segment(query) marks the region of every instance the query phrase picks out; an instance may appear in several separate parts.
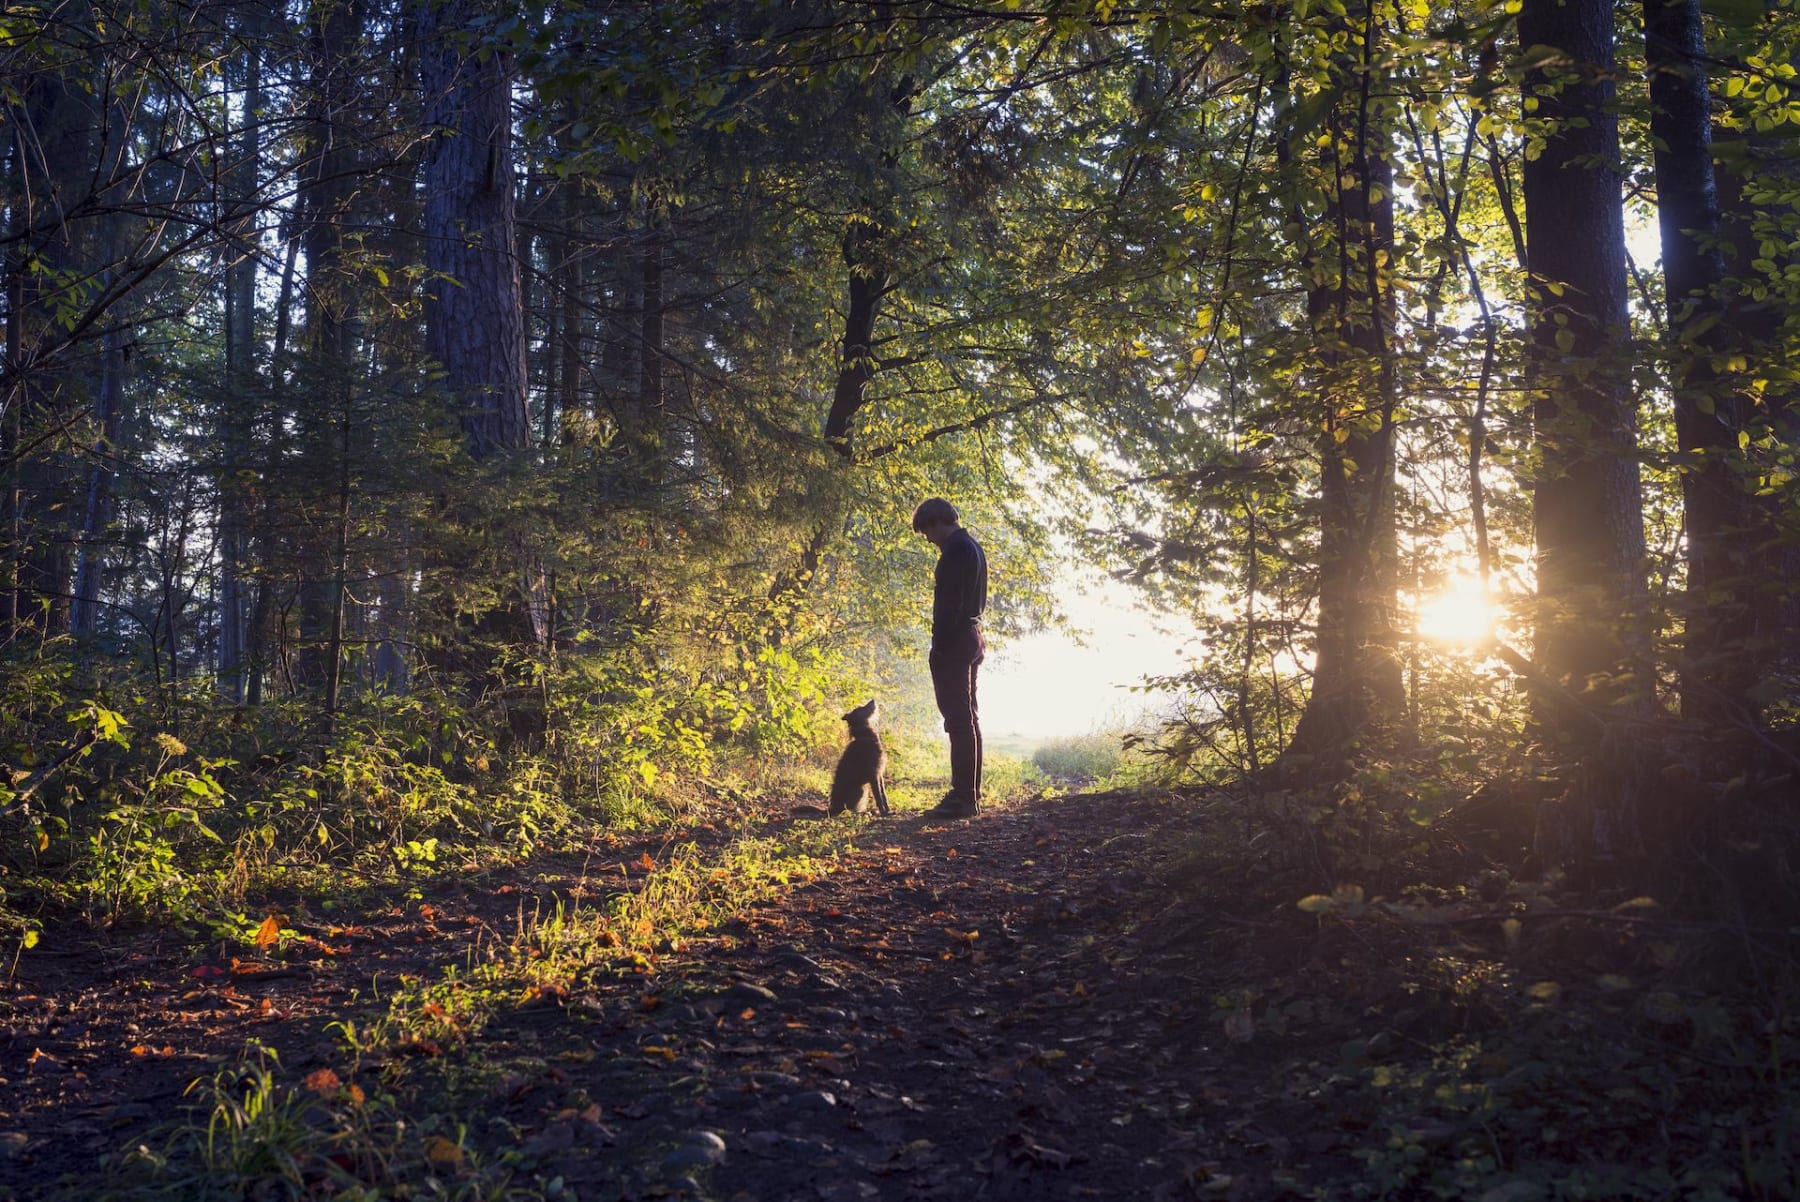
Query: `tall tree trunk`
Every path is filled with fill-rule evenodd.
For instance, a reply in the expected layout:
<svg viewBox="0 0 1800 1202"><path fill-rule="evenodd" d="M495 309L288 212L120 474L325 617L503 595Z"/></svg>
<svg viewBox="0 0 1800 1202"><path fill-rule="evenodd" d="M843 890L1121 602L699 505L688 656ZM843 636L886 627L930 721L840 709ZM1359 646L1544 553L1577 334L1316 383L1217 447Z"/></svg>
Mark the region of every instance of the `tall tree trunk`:
<svg viewBox="0 0 1800 1202"><path fill-rule="evenodd" d="M1739 458L1737 436L1744 423L1735 392L1723 385L1712 363L1724 345L1719 292L1725 269L1719 247L1720 217L1711 148L1711 111L1706 78L1702 15L1699 0L1644 0L1646 56L1650 72L1651 122L1671 361L1670 372L1678 446L1684 461L1681 478L1687 551L1686 635L1681 678L1683 716L1718 726L1746 709L1745 694L1754 681L1753 644L1755 611L1750 586L1755 572L1748 499L1734 464Z"/></svg>
<svg viewBox="0 0 1800 1202"><path fill-rule="evenodd" d="M300 194L304 220L300 236L307 263L307 394L298 412L306 520L299 551L300 585L298 654L295 661L296 684L303 689L329 693L336 678L334 629L338 607L335 545L337 481L345 466L340 461L339 420L348 409L356 368L354 361L356 279L345 252L352 207L353 141L356 50L366 17L358 0L315 0L308 39L312 68L308 137L311 162Z"/></svg>
<svg viewBox="0 0 1800 1202"><path fill-rule="evenodd" d="M1753 127L1758 107L1767 101L1723 97L1714 92L1714 104L1739 120L1712 127L1721 238L1728 256L1717 336L1734 368L1722 382L1753 442L1742 466L1745 484L1756 490L1747 502L1747 533L1741 542L1755 564L1749 619L1738 633L1747 639L1756 674L1780 682L1800 660L1800 523L1796 520L1793 494L1788 459L1800 435L1800 310L1793 302L1792 273L1799 267L1800 205L1772 198L1793 195L1800 178L1800 153L1781 131L1762 132Z"/></svg>
<svg viewBox="0 0 1800 1202"><path fill-rule="evenodd" d="M94 431L76 555L69 623L71 634L89 637L98 631L105 556L104 543L113 518L113 463L118 451L130 330L123 322L121 305L103 338L92 413ZM97 174L102 179L120 181L130 140L129 105L120 97L112 104L99 136L100 159ZM127 238L124 216L110 212L99 219L103 289L111 287L125 253ZM110 206L125 200L126 188L116 183L105 190L105 203Z"/></svg>
<svg viewBox="0 0 1800 1202"><path fill-rule="evenodd" d="M569 445L577 429L581 427L584 408L581 403L585 329L583 310L584 273L573 236L559 238L555 274L555 294L558 302L556 324L558 332L554 358L554 383L546 390L557 398L554 406L547 403L542 440L547 453L554 444ZM564 220L573 223L579 219L575 212L567 212Z"/></svg>
<svg viewBox="0 0 1800 1202"><path fill-rule="evenodd" d="M529 444L525 339L520 277L515 259L515 203L511 129L509 56L496 46L479 46L479 30L472 22L483 10L468 0L421 0L417 12L426 127L433 132L423 166L425 257L431 283L427 289L427 350L445 371L445 386L458 409L469 453L476 461Z"/></svg>
<svg viewBox="0 0 1800 1202"><path fill-rule="evenodd" d="M80 508L69 482L75 478L61 432L73 415L92 405L94 379L72 364L56 311L79 306L94 271L95 247L83 243L80 209L94 177L93 132L105 123L95 115L73 65L63 64L25 79L22 102L9 106L14 171L22 184L10 201L19 249L12 256L10 353L7 363L10 395L2 398L8 413L13 464L0 538L4 538L11 589L0 644L27 630L44 635L68 630L74 530L71 516Z"/></svg>
<svg viewBox="0 0 1800 1202"><path fill-rule="evenodd" d="M1648 693L1644 549L1631 366L1617 120L1613 107L1614 12L1607 0L1525 0L1518 24L1527 60L1540 62L1526 73L1525 89L1547 131L1542 152L1523 163L1523 187L1531 278L1531 302L1534 442L1538 461L1532 489L1537 542L1536 657L1552 678L1599 701L1642 700ZM1557 703L1539 698L1539 715L1546 729L1584 730L1548 708Z"/></svg>
<svg viewBox="0 0 1800 1202"><path fill-rule="evenodd" d="M1404 713L1405 698L1394 618L1397 587L1393 414L1395 383L1390 340L1393 323L1392 287L1388 280L1394 243L1393 181L1385 114L1373 88L1380 32L1375 0L1368 0L1354 25L1348 20L1333 23L1331 36L1345 47L1332 58L1333 83L1345 96L1327 114L1324 160L1319 167L1328 208L1305 258L1308 316L1315 342L1322 404L1320 452L1320 560L1315 657L1311 692L1287 753L1312 758L1341 754L1358 737L1388 725Z"/></svg>
<svg viewBox="0 0 1800 1202"><path fill-rule="evenodd" d="M417 12L422 85L430 139L423 163L425 255L431 281L426 298L426 350L443 368L443 387L459 413L470 460L505 468L515 452L531 445L527 400L528 374L522 288L516 257L515 173L511 137L511 62L501 46L481 44L480 7L469 0L423 0ZM476 634L517 646L542 643L547 634L543 568L521 545L514 548L513 594L480 618ZM508 720L517 736L530 740L542 731L543 713L533 697L510 709ZM481 651L470 665L477 675L499 677L494 660Z"/></svg>
<svg viewBox="0 0 1800 1202"><path fill-rule="evenodd" d="M1527 63L1523 89L1545 131L1543 150L1523 164L1522 186L1530 280L1532 421L1536 466L1532 482L1537 581L1534 618L1536 667L1552 684L1533 690L1531 701L1541 743L1576 755L1578 769L1565 800L1538 813L1537 852L1551 861L1591 865L1641 855L1650 796L1649 757L1630 724L1595 717L1600 713L1640 713L1653 699L1636 431L1617 124L1613 101L1614 10L1609 0L1525 0L1518 27Z"/></svg>
<svg viewBox="0 0 1800 1202"><path fill-rule="evenodd" d="M289 358L290 316L300 239L289 232L275 308L275 327L270 356L270 412L272 416L261 474L262 496L254 514L255 527L253 540L262 569L255 582L245 643L247 674L244 702L249 706L261 705L269 669L277 654L272 654L271 639L275 614L277 581L272 570L276 558L277 498L270 484L283 473L286 452L285 423L285 384ZM285 646L285 637L275 642Z"/></svg>
<svg viewBox="0 0 1800 1202"><path fill-rule="evenodd" d="M70 633L78 636L90 636L98 632L105 557L104 544L113 517L113 458L116 454L123 406L123 389L128 331L122 324L107 333L102 353L100 377L94 404L95 440L93 444L83 511L83 524L77 552L70 618Z"/></svg>
<svg viewBox="0 0 1800 1202"><path fill-rule="evenodd" d="M635 488L660 486L665 481L668 432L665 409L665 336L666 324L664 223L657 219L646 232L640 260L641 302L638 348L639 377L634 402L624 410L630 416L622 431L630 461L629 476Z"/></svg>
<svg viewBox="0 0 1800 1202"><path fill-rule="evenodd" d="M263 21L254 6L244 12L246 44L243 54L243 116L231 175L232 235L229 252L232 259L224 280L226 377L228 390L221 421L221 465L219 530L220 554L218 673L221 692L228 701L241 704L246 698L248 598L245 576L248 567L250 535L244 469L250 457L257 375L255 345L255 296L258 277L256 235L260 111L263 103L258 35Z"/></svg>

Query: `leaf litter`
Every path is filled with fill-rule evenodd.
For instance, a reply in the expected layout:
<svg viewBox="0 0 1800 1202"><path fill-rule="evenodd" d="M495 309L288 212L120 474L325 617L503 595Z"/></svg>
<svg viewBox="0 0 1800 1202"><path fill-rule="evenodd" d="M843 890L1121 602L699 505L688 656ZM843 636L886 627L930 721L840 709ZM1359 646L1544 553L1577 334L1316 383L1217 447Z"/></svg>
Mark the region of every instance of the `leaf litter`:
<svg viewBox="0 0 1800 1202"><path fill-rule="evenodd" d="M320 1106L372 1116L384 1105L419 1131L413 1155L426 1179L498 1172L516 1198L1267 1198L1404 1195L1430 1181L1440 1196L1478 1198L1540 1179L1490 1164L1461 1191L1442 1187L1491 1112L1431 1113L1461 1073L1485 1073L1503 1091L1555 1074L1521 1054L1470 1053L1466 1070L1442 1063L1450 1044L1394 1035L1411 1022L1368 946L1357 952L1291 901L1273 918L1252 895L1210 914L1164 872L1163 860L1192 841L1191 815L1165 797L1110 793L993 806L973 823L931 824L909 815L863 826L829 871L809 871L724 924L640 952L612 937L612 960L564 980L532 980L477 1023L458 1010L460 977L511 919L580 890L597 897L645 887L670 842L665 837L548 857L487 878L442 878L408 905L373 897L355 914L315 923L290 898L256 930L257 963L203 954L170 933L54 935L84 956L27 957L0 997L8 1028L0 1084L12 1096L0 1120L0 1199L89 1197L97 1164L164 1131L194 1082L259 1046L273 1051L292 1091ZM436 985L415 1013L432 1028L365 1048L349 1033L378 1027L382 996ZM344 1164L379 1163L332 1147L290 1196L332 1198ZM1517 992L1534 1013L1560 1004L1528 979ZM1678 1003L1640 1006L1660 1032ZM1601 973L1598 995L1624 995L1617 973ZM714 829L698 838L723 853L732 835ZM1630 1096L1629 1073L1611 1086L1615 1106ZM130 1197L129 1175L109 1182Z"/></svg>

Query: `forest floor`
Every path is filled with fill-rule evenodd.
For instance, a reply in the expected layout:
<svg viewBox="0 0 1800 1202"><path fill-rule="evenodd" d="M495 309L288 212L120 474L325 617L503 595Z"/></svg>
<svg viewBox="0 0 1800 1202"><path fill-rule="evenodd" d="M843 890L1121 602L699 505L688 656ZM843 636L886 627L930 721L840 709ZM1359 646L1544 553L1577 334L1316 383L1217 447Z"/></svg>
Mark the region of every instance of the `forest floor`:
<svg viewBox="0 0 1800 1202"><path fill-rule="evenodd" d="M1764 1147L1795 1111L1724 1080L1725 1100L1656 1082L1686 1070L1658 1051L1674 1025L1598 988L1592 1016L1580 1019L1520 983L1517 1014L1408 996L1395 946L1346 935L1293 908L1193 884L1194 804L1169 796L1097 794L1006 802L969 821L936 822L909 810L887 819L798 824L776 807L735 828L699 825L338 898L332 912L288 898L279 941L255 954L142 929L99 933L50 929L0 989L0 1199L382 1197L799 1199L1457 1197L1509 1202L1564 1195L1552 1182L1588 1182L1576 1196L1650 1196L1612 1173L1622 1158L1670 1197L1713 1196L1681 1184L1696 1165L1727 1183L1719 1196L1778 1196L1794 1150ZM553 961L582 908L648 888L671 860L726 864L736 842L811 827L838 840L828 855L712 930L534 979L518 965ZM1618 1056L1587 1046L1579 1084L1517 1041L1535 1022L1548 1038L1579 1041L1611 1023ZM1461 954L1466 994L1508 974ZM1506 1049L1472 1038L1482 1013L1514 1031ZM497 959L516 959L514 976L480 974ZM1531 1161L1510 1131L1528 1126Z"/></svg>

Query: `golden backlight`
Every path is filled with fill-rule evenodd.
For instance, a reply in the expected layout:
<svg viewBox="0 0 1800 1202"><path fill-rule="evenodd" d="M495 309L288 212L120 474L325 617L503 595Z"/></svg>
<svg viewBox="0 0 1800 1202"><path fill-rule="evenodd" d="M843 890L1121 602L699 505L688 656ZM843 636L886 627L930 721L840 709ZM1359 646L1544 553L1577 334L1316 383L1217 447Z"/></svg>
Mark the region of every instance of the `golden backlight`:
<svg viewBox="0 0 1800 1202"><path fill-rule="evenodd" d="M1451 579L1442 590L1424 600L1417 611L1417 631L1420 636L1451 646L1475 647L1494 639L1500 611L1493 597L1473 575Z"/></svg>

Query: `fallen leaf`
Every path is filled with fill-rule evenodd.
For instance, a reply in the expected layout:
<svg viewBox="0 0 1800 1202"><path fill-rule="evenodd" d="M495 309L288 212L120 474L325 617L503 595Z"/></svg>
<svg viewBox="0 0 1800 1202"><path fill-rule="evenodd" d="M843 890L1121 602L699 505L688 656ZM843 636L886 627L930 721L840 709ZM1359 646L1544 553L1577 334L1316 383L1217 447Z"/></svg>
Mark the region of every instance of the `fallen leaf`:
<svg viewBox="0 0 1800 1202"><path fill-rule="evenodd" d="M307 1075L303 1080L304 1088L322 1097L333 1097L342 1086L342 1081L333 1069L321 1068Z"/></svg>
<svg viewBox="0 0 1800 1202"><path fill-rule="evenodd" d="M255 936L254 941L259 948L269 948L278 942L284 924L280 915L271 914L264 919Z"/></svg>
<svg viewBox="0 0 1800 1202"><path fill-rule="evenodd" d="M459 1169L465 1158L464 1150L456 1143L442 1136L432 1136L425 1145L425 1155L427 1160L434 1165Z"/></svg>

